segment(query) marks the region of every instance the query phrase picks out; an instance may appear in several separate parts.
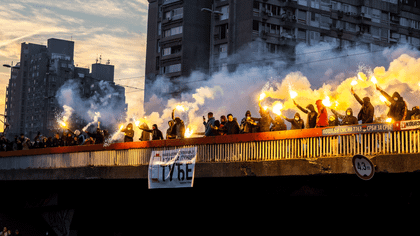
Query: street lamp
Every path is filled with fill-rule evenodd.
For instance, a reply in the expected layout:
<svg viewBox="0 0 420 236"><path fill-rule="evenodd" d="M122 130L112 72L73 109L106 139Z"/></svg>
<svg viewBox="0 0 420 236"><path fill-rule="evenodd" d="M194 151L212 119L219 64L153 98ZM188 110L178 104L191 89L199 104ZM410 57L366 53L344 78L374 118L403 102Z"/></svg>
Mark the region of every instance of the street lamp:
<svg viewBox="0 0 420 236"><path fill-rule="evenodd" d="M210 12L211 14L211 20L210 41L210 49L209 68L209 75L213 74L212 73L213 63L214 45L214 15L219 15L217 16L223 15L223 13L219 11L215 11L214 8L214 2L213 0L212 9L206 8L202 8L201 11L204 12L202 11Z"/></svg>

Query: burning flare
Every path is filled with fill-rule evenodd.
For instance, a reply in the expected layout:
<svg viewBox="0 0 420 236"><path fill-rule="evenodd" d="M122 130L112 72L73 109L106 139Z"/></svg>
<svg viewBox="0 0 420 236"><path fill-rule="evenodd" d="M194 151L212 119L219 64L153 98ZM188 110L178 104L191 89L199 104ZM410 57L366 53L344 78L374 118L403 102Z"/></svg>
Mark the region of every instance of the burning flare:
<svg viewBox="0 0 420 236"><path fill-rule="evenodd" d="M385 103L387 100L382 94L380 97L380 100Z"/></svg>
<svg viewBox="0 0 420 236"><path fill-rule="evenodd" d="M331 107L332 103L330 100L329 96L325 96L327 97L323 100L322 99L322 104L327 107Z"/></svg>
<svg viewBox="0 0 420 236"><path fill-rule="evenodd" d="M62 122L61 120L60 125L62 128L67 128L67 124L63 121Z"/></svg>
<svg viewBox="0 0 420 236"><path fill-rule="evenodd" d="M351 86L354 86L358 84L357 80L353 80L351 83Z"/></svg>
<svg viewBox="0 0 420 236"><path fill-rule="evenodd" d="M372 75L371 80L375 85L378 83L377 79L373 76Z"/></svg>
<svg viewBox="0 0 420 236"><path fill-rule="evenodd" d="M289 93L291 98L293 99L297 97L298 93L296 91L290 90Z"/></svg>
<svg viewBox="0 0 420 236"><path fill-rule="evenodd" d="M185 138L187 138L191 137L194 132L194 130L189 128L190 127L188 127L185 132L184 135Z"/></svg>
<svg viewBox="0 0 420 236"><path fill-rule="evenodd" d="M266 96L267 95L263 92L264 93L261 93L259 97L259 101L262 101Z"/></svg>
<svg viewBox="0 0 420 236"><path fill-rule="evenodd" d="M120 131L124 128L124 124L121 124L119 130Z"/></svg>
<svg viewBox="0 0 420 236"><path fill-rule="evenodd" d="M283 108L283 104L279 102L276 102L273 106L272 110L273 112L274 113L278 115L281 115L282 114L281 111Z"/></svg>
<svg viewBox="0 0 420 236"><path fill-rule="evenodd" d="M183 105L177 105L176 108L176 110L181 111L183 111L187 110L185 106Z"/></svg>
<svg viewBox="0 0 420 236"><path fill-rule="evenodd" d="M391 118L387 118L386 121L386 123L393 123L393 119Z"/></svg>

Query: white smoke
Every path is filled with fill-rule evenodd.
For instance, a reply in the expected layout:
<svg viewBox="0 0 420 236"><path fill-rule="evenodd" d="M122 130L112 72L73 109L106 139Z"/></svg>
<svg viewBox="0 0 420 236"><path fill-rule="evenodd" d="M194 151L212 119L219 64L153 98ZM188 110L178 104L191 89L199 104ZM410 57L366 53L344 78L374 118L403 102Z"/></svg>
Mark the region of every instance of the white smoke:
<svg viewBox="0 0 420 236"><path fill-rule="evenodd" d="M171 83L165 78L159 76L151 90L157 92L145 104L146 109L153 106L155 111L149 115L144 114L150 123L157 123L163 132L167 127L167 121L171 119L170 112L179 104L185 105L194 109L178 114L187 126L192 126L198 131L203 133L202 116L206 116L209 111L213 112L216 118L231 113L240 121L247 110L251 111L253 117L259 117L258 99L261 92L267 91L267 98L263 101L263 105L271 105L277 101L282 102L284 106L282 113L288 117L293 117L295 112L301 113L301 117L305 117L303 113L297 109L289 95L290 88L299 94L294 100L302 106L314 104L316 100L329 96L333 102L337 101L338 105L332 107L342 113L349 107L353 109L356 116L361 107L350 92L351 81L355 80L358 72L362 72L365 80L354 86L354 90L360 97L369 96L375 108L375 116L386 114L388 107L379 99L379 95L370 79L373 74L378 79L378 83L384 90L392 95L393 91L398 91L404 97L410 108L418 103L416 96L420 89L418 71L420 71L419 52L407 45L384 49L375 48L371 50L366 47L359 47L335 50L333 45L323 43L316 46L308 46L302 43L296 47L296 62L285 61L283 56L270 54L262 59L251 53L246 54L242 51L228 59L231 63L234 58L245 63L236 62L237 69L233 72L223 70L198 83L191 82L203 80L194 73L185 81L191 81L183 86L189 86L192 92L183 93L179 99L169 99L165 104L165 97L159 97L171 88ZM261 61L267 62L266 58L271 58L270 65L262 65ZM158 106L161 110L156 112Z"/></svg>

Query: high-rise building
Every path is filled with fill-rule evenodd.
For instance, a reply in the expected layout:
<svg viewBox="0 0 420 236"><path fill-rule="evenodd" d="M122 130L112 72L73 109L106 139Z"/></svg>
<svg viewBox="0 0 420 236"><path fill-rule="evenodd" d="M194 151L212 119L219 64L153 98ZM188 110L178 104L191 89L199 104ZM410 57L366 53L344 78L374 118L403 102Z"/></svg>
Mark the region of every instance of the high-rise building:
<svg viewBox="0 0 420 236"><path fill-rule="evenodd" d="M208 68L209 74L224 68L232 71L240 61L229 60L229 56L241 51L246 51L250 53L268 53L277 54L294 60L296 56L295 46L300 43L315 45L321 42L327 42L341 49L352 47L360 47L373 50L399 43L406 43L420 47L420 0L268 0L207 0L199 1L177 0L149 0L149 11L146 68L146 81L145 102L151 96L147 85L152 83L157 75L166 76L170 78L187 75L195 68ZM186 56L185 51L191 49L195 52L195 60L185 60ZM186 41L186 37L192 36L197 39L194 43ZM206 53L195 49L197 48L206 49L207 45L211 45ZM187 31L186 27L191 24L196 26ZM208 67L202 67L205 61L210 62ZM178 9L183 9L183 15L178 15ZM180 79L179 84L187 83ZM200 2L202 6L197 6L196 2ZM178 33L173 36L172 31ZM199 7L206 8L200 11Z"/></svg>
<svg viewBox="0 0 420 236"><path fill-rule="evenodd" d="M107 67L112 76L102 72L105 70L97 70L99 76L89 76L92 78L83 80L84 76L89 74L89 69L74 67L73 54L74 56L74 42L65 40L50 38L46 46L29 43L21 43L21 56L19 65L12 68L11 75L7 89L5 110L6 120L10 125L5 131L9 140L16 135L23 134L32 139L39 131L44 135L52 136L59 126L57 123L57 117L64 110L59 105L56 96L59 89L66 81L78 78L82 79L81 83L86 87L100 89L100 86L91 86L106 77L119 93L117 96L122 98L118 101L124 111L126 107L125 101L124 88L117 86L113 83L114 69L112 65L99 65ZM89 93L93 93L93 89L89 89Z"/></svg>
<svg viewBox="0 0 420 236"><path fill-rule="evenodd" d="M211 8L211 0L202 0L198 1L194 0L149 0L146 63L146 92L159 74L164 75L170 78L173 84L172 95L175 96L185 89L180 78L188 76L195 70L200 71L207 72L209 67L209 49L210 45L209 41L210 33L210 13L202 11L203 8ZM145 94L146 98L151 95Z"/></svg>

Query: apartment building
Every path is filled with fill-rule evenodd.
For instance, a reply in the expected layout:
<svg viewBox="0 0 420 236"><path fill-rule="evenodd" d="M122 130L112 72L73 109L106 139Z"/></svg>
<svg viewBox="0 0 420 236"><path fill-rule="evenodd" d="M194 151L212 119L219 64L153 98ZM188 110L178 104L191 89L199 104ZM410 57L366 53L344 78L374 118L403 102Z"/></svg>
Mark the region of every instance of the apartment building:
<svg viewBox="0 0 420 236"><path fill-rule="evenodd" d="M251 53L266 53L279 54L293 59L295 55L295 46L300 43L315 45L321 42L327 42L334 45L338 48L357 47L363 47L372 50L397 44L410 44L416 47L420 47L420 0L271 0L222 0L200 1L176 0L149 0L148 41L146 63L146 94L148 89L147 84L159 75L167 76L171 78L187 75L195 68L203 68L203 62L208 61L208 70L209 74L222 69L234 70L238 63L230 61L228 56L247 49ZM185 51L193 47L200 47L202 51L193 50L196 60L184 60ZM178 33L176 44L165 35L172 35L172 30ZM187 42L183 39L187 35L193 35L198 40ZM198 27L191 27L187 32L185 26L195 21ZM251 42L257 42L258 46L248 49ZM183 14L181 18L177 12L183 6ZM209 10L200 11L199 7L205 7ZM194 8L194 14L185 10ZM197 6L197 2L201 2L202 6ZM207 45L211 45L206 53Z"/></svg>

